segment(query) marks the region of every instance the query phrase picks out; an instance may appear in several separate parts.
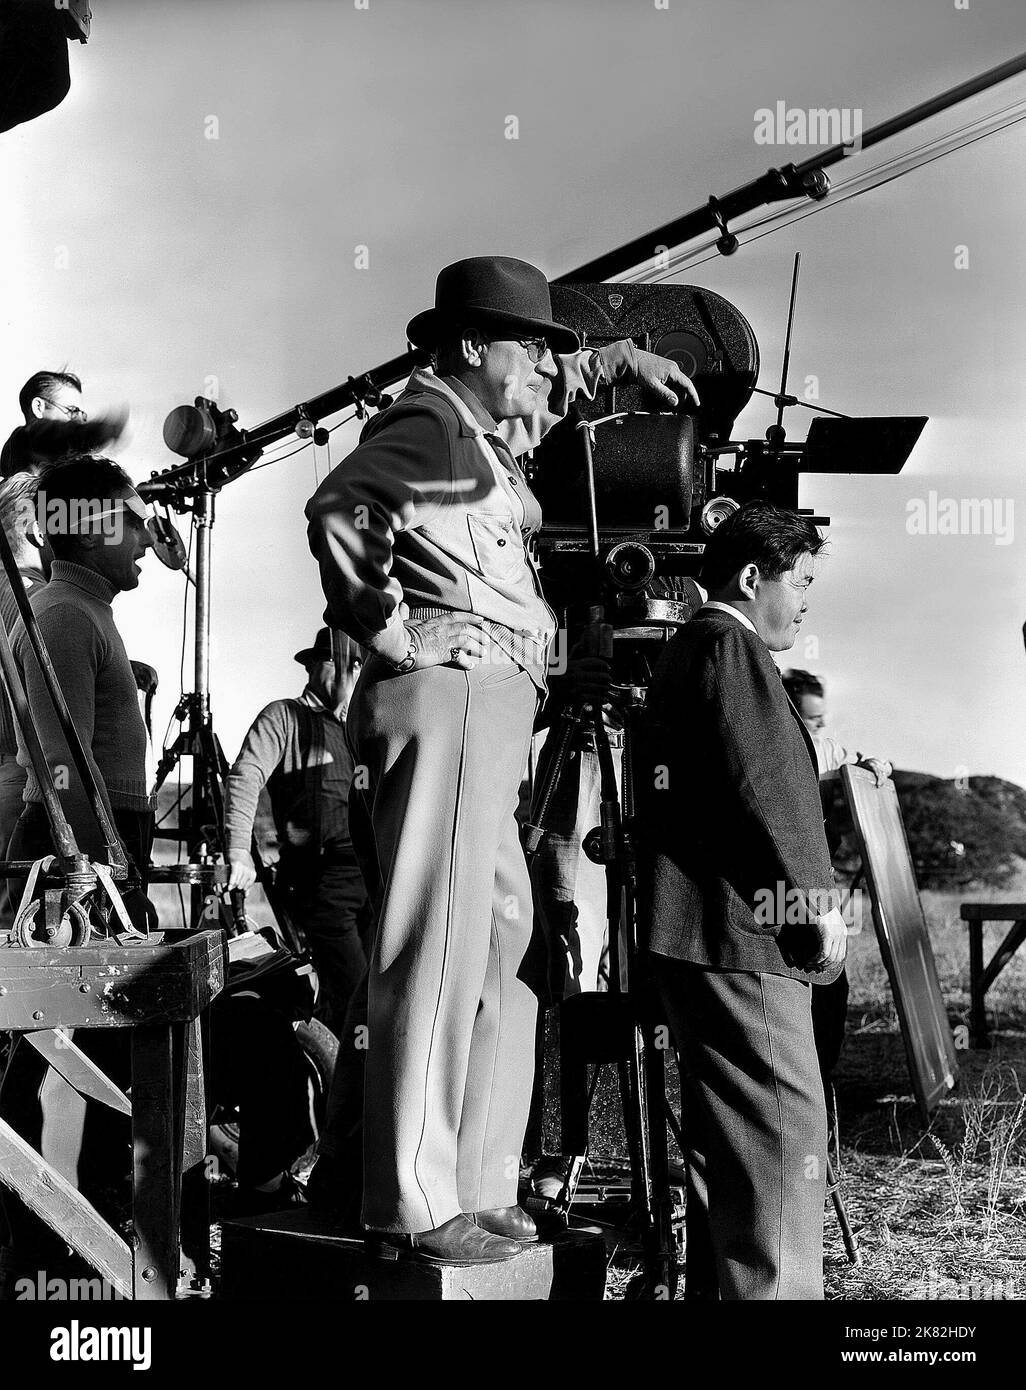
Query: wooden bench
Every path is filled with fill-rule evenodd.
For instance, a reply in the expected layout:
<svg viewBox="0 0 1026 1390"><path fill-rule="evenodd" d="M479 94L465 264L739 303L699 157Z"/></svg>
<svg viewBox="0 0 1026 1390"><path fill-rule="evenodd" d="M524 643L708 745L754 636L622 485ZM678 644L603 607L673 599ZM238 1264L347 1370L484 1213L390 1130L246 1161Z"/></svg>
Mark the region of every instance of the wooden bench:
<svg viewBox="0 0 1026 1390"><path fill-rule="evenodd" d="M1026 903L969 902L961 904L960 915L969 932L970 1037L973 1047L986 1048L990 1046L985 1006L986 992L1026 939ZM1009 922L1012 926L989 962L984 964L983 928L989 922Z"/></svg>

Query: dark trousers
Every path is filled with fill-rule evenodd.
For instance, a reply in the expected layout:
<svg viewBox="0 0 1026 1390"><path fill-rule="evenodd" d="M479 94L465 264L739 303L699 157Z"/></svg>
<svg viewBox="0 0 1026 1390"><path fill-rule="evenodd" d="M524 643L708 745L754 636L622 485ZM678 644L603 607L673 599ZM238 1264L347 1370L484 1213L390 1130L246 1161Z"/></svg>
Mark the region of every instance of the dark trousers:
<svg viewBox="0 0 1026 1390"><path fill-rule="evenodd" d="M283 853L278 866L277 883L290 914L305 936L318 980L315 1016L340 1039L349 1003L364 974L367 959L365 950L371 917L364 880L355 859L338 859L326 854L318 859L291 857Z"/></svg>
<svg viewBox="0 0 1026 1390"><path fill-rule="evenodd" d="M822 1250L826 1165L826 1116L822 1085L813 1042L810 1004L811 986L797 979L753 972L721 972L653 956L655 978L678 1051L682 1094L682 1116L688 1169L686 1297L731 1300L821 1300L823 1296Z"/></svg>
<svg viewBox="0 0 1026 1390"><path fill-rule="evenodd" d="M339 1046L317 1152L331 1160L339 1207L352 1227L359 1227L363 1196L363 1122L368 1009L368 969L367 965L350 999L339 1036ZM366 792L354 786L349 797L349 828L367 895L368 926L364 939L367 961L371 958L376 925L385 888L374 842L371 802Z"/></svg>
<svg viewBox="0 0 1026 1390"><path fill-rule="evenodd" d="M829 1100L833 1073L837 1065L844 1041L849 993L849 982L846 969L842 969L838 978L828 985L812 988L812 1018L816 1050L825 1092Z"/></svg>

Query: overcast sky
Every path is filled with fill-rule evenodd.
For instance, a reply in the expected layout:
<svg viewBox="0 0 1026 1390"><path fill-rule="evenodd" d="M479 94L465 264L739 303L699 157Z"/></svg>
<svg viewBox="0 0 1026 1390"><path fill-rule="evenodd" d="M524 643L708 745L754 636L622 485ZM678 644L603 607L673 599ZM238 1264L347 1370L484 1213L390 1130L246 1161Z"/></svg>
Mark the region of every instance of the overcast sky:
<svg viewBox="0 0 1026 1390"><path fill-rule="evenodd" d="M17 424L16 391L32 370L66 364L84 376L90 407L129 402L133 433L119 456L137 479L172 462L160 439L164 415L177 403L215 392L249 427L403 351L406 320L431 303L437 268L461 256L501 252L533 260L554 276L810 150L754 142L758 108L859 108L866 128L1026 49L1023 0L793 0L559 0L369 0L365 10L346 0L95 0L92 40L71 50L72 93L57 110L0 138L2 189L0 435ZM960 769L1026 781L1022 563L1026 272L1024 264L1026 125L1016 126L849 202L840 203L679 278L718 291L742 309L760 340L764 386L777 385L793 251L804 253L790 380L798 391L815 375L822 404L853 414L929 414L928 430L900 477L805 478L800 502L834 519L804 633L790 660L826 676L833 734L906 767L954 777ZM303 507L330 460L311 449L237 482L217 499L212 706L229 757L261 704L302 687L291 653L312 640L324 606L305 538ZM155 664L162 680L156 715L161 730L178 695L184 581L149 558L140 589L115 605L130 654ZM909 535L908 504L936 498L1012 500L1016 528L1008 545L994 535ZM837 178L1026 97L1022 78L917 129L908 140L844 161ZM734 437L761 436L773 406L748 406ZM332 464L357 438L350 426L332 435ZM789 435L804 437L809 412L791 412ZM355 268L357 246L369 248L369 268ZM504 138L512 114L520 137Z"/></svg>

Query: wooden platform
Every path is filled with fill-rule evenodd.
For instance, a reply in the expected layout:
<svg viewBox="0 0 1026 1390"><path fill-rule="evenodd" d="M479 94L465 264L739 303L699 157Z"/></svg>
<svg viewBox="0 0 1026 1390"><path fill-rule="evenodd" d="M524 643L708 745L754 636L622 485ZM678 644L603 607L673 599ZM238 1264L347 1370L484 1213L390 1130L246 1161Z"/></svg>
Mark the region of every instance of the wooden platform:
<svg viewBox="0 0 1026 1390"><path fill-rule="evenodd" d="M604 1293L607 1256L602 1236L572 1232L555 1242L530 1245L512 1261L475 1267L431 1266L403 1258L393 1261L368 1255L361 1240L338 1235L327 1218L307 1207L285 1214L227 1222L222 1225L221 1296L227 1300L354 1301L382 1300L475 1301L601 1301Z"/></svg>

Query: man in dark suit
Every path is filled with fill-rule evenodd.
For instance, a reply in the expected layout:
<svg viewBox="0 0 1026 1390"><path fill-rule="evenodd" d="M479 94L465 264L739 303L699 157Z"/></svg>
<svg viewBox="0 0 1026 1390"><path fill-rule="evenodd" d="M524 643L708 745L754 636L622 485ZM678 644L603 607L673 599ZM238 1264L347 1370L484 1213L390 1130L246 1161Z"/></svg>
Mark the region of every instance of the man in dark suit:
<svg viewBox="0 0 1026 1390"><path fill-rule="evenodd" d="M821 537L810 521L764 502L752 502L722 523L707 544L701 576L710 599L666 646L650 691L648 731L651 774L645 814L652 965L680 1062L688 1166L687 1297L761 1300L822 1298L822 1237L826 1155L826 1115L811 1025L810 983L836 977L845 956L846 932L835 898L821 812L814 749L769 653L792 648L805 612Z"/></svg>

